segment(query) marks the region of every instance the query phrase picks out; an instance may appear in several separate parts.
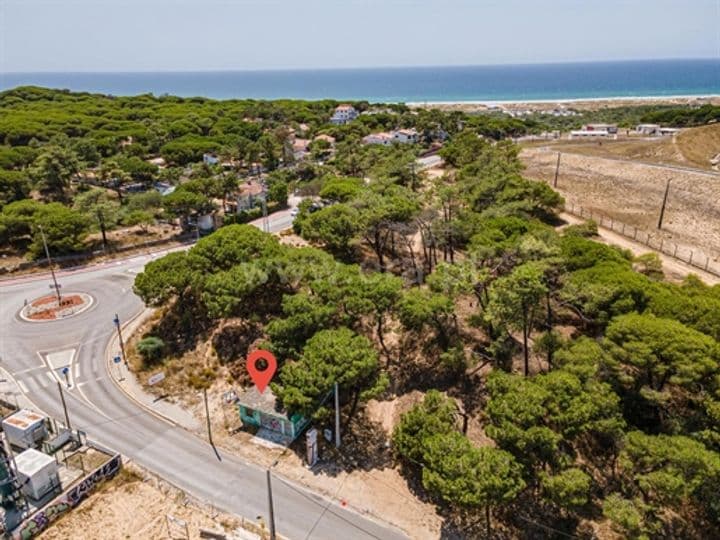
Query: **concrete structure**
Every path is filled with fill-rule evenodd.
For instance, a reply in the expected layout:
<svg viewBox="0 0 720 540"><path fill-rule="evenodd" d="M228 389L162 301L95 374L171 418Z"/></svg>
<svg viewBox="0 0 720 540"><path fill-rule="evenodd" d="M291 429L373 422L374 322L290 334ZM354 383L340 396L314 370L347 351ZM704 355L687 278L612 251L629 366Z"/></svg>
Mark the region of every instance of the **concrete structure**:
<svg viewBox="0 0 720 540"><path fill-rule="evenodd" d="M211 153L204 153L203 156L203 163L207 165L214 165L218 163L219 163L219 159L215 154Z"/></svg>
<svg viewBox="0 0 720 540"><path fill-rule="evenodd" d="M159 192L163 196L171 194L175 191L176 187L166 182L156 182L154 185L155 190Z"/></svg>
<svg viewBox="0 0 720 540"><path fill-rule="evenodd" d="M237 197L237 211L240 212L246 210L252 209L262 197L264 192L264 188L263 184L249 179L247 182L239 186L239 193Z"/></svg>
<svg viewBox="0 0 720 540"><path fill-rule="evenodd" d="M393 138L393 142L397 142L402 144L411 143L417 143L419 138L418 132L413 128L411 129L401 129L391 132Z"/></svg>
<svg viewBox="0 0 720 540"><path fill-rule="evenodd" d="M649 135L651 136L660 134L660 129L661 129L660 125L656 124L638 124L635 129L635 132L641 135Z"/></svg>
<svg viewBox="0 0 720 540"><path fill-rule="evenodd" d="M383 132L379 132L381 133L376 133L365 136L362 140L363 144L377 144L385 146L390 146L393 142L394 138L391 133Z"/></svg>
<svg viewBox="0 0 720 540"><path fill-rule="evenodd" d="M269 429L280 434L284 437L291 440L297 437L304 427L308 424L309 420L297 413L290 415L277 407L275 395L268 388L261 394L254 385L240 394L237 399L238 412L244 425L253 427Z"/></svg>
<svg viewBox="0 0 720 540"><path fill-rule="evenodd" d="M57 462L54 458L37 450L30 448L21 453L15 457L16 471L22 492L28 497L35 500L40 499L60 486Z"/></svg>
<svg viewBox="0 0 720 540"><path fill-rule="evenodd" d="M24 448L30 448L38 446L48 435L44 416L26 409L22 409L9 416L2 421L2 428L9 443L15 447Z"/></svg>
<svg viewBox="0 0 720 540"><path fill-rule="evenodd" d="M347 104L343 104L336 107L333 115L330 119L330 123L337 125L343 125L348 123L357 118L359 113L352 105Z"/></svg>
<svg viewBox="0 0 720 540"><path fill-rule="evenodd" d="M414 129L401 129L388 132L373 133L362 138L363 144L378 144L388 146L394 143L405 144L412 144L418 142L419 138L418 132Z"/></svg>
<svg viewBox="0 0 720 540"><path fill-rule="evenodd" d="M606 138L610 137L610 133L606 130L572 130L569 135L569 139L582 138Z"/></svg>
<svg viewBox="0 0 720 540"><path fill-rule="evenodd" d="M310 151L309 146L311 142L309 139L295 138L292 144L293 148L293 155L295 160L299 161L303 159L307 156Z"/></svg>
<svg viewBox="0 0 720 540"><path fill-rule="evenodd" d="M154 158L148 159L147 162L158 167L159 168L165 168L166 164L166 161L161 157L156 157Z"/></svg>
<svg viewBox="0 0 720 540"><path fill-rule="evenodd" d="M583 126L583 131L605 131L610 134L617 134L618 129L617 125L613 124L601 123L593 123Z"/></svg>

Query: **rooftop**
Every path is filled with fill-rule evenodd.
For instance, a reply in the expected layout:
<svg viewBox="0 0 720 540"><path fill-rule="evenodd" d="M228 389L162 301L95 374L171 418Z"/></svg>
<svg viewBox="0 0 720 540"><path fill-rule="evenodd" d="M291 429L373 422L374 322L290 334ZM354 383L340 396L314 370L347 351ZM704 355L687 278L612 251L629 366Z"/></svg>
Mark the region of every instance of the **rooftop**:
<svg viewBox="0 0 720 540"><path fill-rule="evenodd" d="M3 420L3 422L20 428L25 429L39 422L45 420L43 416L31 411L24 409L22 409Z"/></svg>
<svg viewBox="0 0 720 540"><path fill-rule="evenodd" d="M264 187L261 183L253 181L247 181L247 182L239 186L239 191L242 196L255 196L261 194L263 191Z"/></svg>
<svg viewBox="0 0 720 540"><path fill-rule="evenodd" d="M276 415L285 415L285 412L279 409L276 402L276 397L269 387L261 394L254 385L239 393L237 397L237 403L246 407L266 413Z"/></svg>
<svg viewBox="0 0 720 540"><path fill-rule="evenodd" d="M56 464L55 458L37 450L32 448L30 448L17 455L15 460L17 471L25 476L33 476L36 472L41 470L49 464Z"/></svg>

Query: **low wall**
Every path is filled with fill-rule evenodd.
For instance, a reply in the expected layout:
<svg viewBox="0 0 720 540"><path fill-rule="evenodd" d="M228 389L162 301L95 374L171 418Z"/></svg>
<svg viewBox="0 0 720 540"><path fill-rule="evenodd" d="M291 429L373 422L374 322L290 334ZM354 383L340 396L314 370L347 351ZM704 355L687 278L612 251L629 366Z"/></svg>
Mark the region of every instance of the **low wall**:
<svg viewBox="0 0 720 540"><path fill-rule="evenodd" d="M110 460L86 476L43 508L28 518L11 533L14 540L25 540L33 538L48 527L55 520L78 505L101 484L105 481L115 476L123 466L120 454L115 454Z"/></svg>

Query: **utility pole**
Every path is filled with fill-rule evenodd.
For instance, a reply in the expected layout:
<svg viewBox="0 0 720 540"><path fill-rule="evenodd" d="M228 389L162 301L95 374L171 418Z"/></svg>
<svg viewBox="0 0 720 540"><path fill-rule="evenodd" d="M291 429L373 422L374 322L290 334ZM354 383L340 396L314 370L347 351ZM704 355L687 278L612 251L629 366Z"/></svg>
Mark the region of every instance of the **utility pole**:
<svg viewBox="0 0 720 540"><path fill-rule="evenodd" d="M61 302L60 286L58 285L55 274L46 239L42 226L38 225L38 228L41 234L42 239L47 260L51 273L53 282L58 302L58 306L60 306Z"/></svg>
<svg viewBox="0 0 720 540"><path fill-rule="evenodd" d="M656 229L661 229L663 221L666 205L668 197L671 179L668 179L665 190L662 204L658 224Z"/></svg>
<svg viewBox="0 0 720 540"><path fill-rule="evenodd" d="M555 173L554 178L553 187L557 188L557 184L558 180L560 163L561 158L561 154L559 151L557 155L557 160Z"/></svg>
<svg viewBox="0 0 720 540"><path fill-rule="evenodd" d="M104 217L100 208L97 209L97 214L99 222L102 235L103 247L106 254L108 250L107 247L106 229L105 226Z"/></svg>
<svg viewBox="0 0 720 540"><path fill-rule="evenodd" d="M113 321L116 326L117 331L119 340L122 358L126 368L129 369L124 347L123 339L121 331L121 326L118 314L116 313Z"/></svg>
<svg viewBox="0 0 720 540"><path fill-rule="evenodd" d="M211 425L209 409L208 402L207 394L207 390L205 387L203 390L205 410L206 414L207 429L209 441L212 446L214 446L211 429Z"/></svg>
<svg viewBox="0 0 720 540"><path fill-rule="evenodd" d="M58 380L57 384L60 395L65 417L66 426L69 430L73 430L70 423L69 416L67 408L63 390L62 385Z"/></svg>
<svg viewBox="0 0 720 540"><path fill-rule="evenodd" d="M271 479L271 473L270 469L266 469L266 474L268 494L269 518L270 540L276 540L276 535L274 513Z"/></svg>
<svg viewBox="0 0 720 540"><path fill-rule="evenodd" d="M262 200L263 222L263 231L269 234L270 229L267 210L267 196L264 190Z"/></svg>
<svg viewBox="0 0 720 540"><path fill-rule="evenodd" d="M339 395L338 384L336 381L334 384L334 393L335 415L335 444L336 448L339 448L341 443L340 430L340 418Z"/></svg>

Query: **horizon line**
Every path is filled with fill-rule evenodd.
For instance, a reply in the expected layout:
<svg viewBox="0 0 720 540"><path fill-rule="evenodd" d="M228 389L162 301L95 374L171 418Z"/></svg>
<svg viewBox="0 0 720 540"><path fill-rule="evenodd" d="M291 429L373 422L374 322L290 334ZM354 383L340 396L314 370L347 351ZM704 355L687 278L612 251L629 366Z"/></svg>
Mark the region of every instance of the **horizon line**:
<svg viewBox="0 0 720 540"><path fill-rule="evenodd" d="M33 71L0 71L0 76L7 75L36 75L77 74L139 74L150 73L154 74L229 73L245 72L250 73L341 71L387 70L400 69L440 69L490 67L515 67L567 65L609 64L647 62L692 61L716 61L720 63L720 57L708 56L710 57L680 57L658 58L640 58L580 61L581 60L565 61L473 64L401 65L342 67L308 67L286 68L265 68L253 69L239 68L217 69L191 69L185 70L167 69L115 70L105 71L101 70Z"/></svg>

